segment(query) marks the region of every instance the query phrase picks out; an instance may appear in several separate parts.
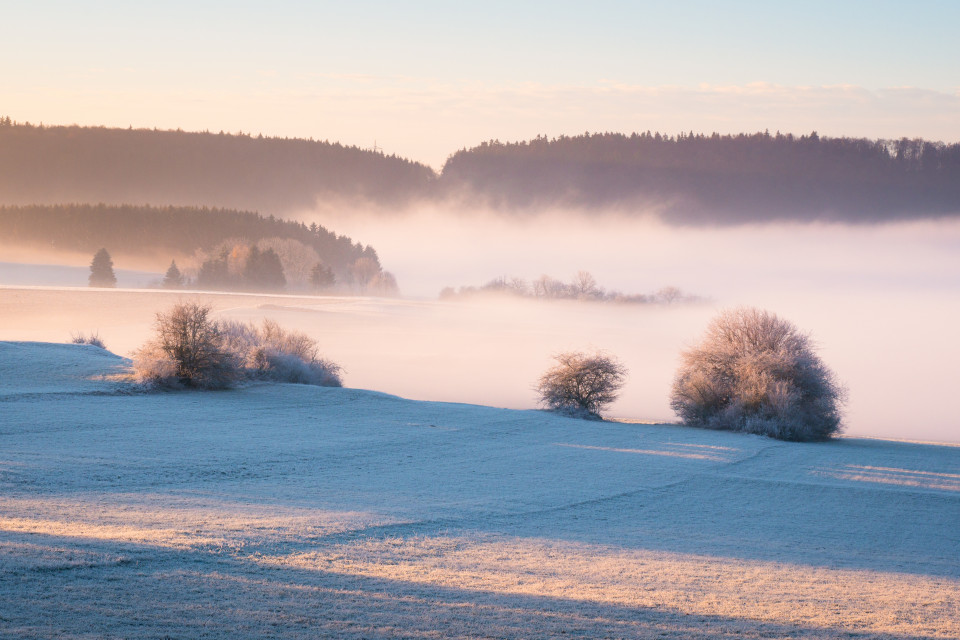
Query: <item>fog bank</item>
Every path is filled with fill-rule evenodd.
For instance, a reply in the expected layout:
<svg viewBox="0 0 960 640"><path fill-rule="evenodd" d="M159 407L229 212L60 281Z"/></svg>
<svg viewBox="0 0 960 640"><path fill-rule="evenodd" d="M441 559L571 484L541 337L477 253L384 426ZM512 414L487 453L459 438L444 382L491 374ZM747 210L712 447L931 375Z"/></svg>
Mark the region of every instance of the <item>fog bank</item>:
<svg viewBox="0 0 960 640"><path fill-rule="evenodd" d="M813 224L746 225L733 227L678 227L605 213L553 212L525 221L480 211L451 213L437 209L426 209L404 216L327 215L322 222L372 242L406 295L434 298L443 286L478 285L498 276L515 276L530 280L544 273L567 281L579 270L589 270L601 285L628 293L651 293L669 284L709 300L702 306L674 308L608 308L592 304L562 311L529 305L503 313L530 327L528 339L550 349L595 347L609 349L629 362L632 380L614 413L661 420L672 417L665 399L679 349L694 342L717 309L740 305L760 306L782 315L813 336L826 362L850 388L848 423L850 432L910 438L919 431L938 439L960 440L960 425L947 401L957 374L951 363L960 359L960 340L953 326L960 313L960 221L949 220L867 225ZM514 365L520 366L517 352L506 351Z"/></svg>
<svg viewBox="0 0 960 640"><path fill-rule="evenodd" d="M781 315L812 335L824 360L848 387L847 434L960 442L960 426L950 399L955 396L960 343L955 327L960 308L960 222L950 221L861 226L809 224L704 228L675 227L609 215L558 214L520 221L479 212L422 211L396 216L353 214L316 220L376 245L383 265L395 273L407 300L159 291L94 291L84 288L87 268L60 271L12 264L0 269L0 284L44 283L79 286L73 289L0 288L0 340L67 341L74 332L97 331L112 351L126 355L149 337L154 314L185 298L212 303L217 316L256 321L267 317L317 338L324 354L345 367L347 386L374 389L415 399L476 403L514 408L535 408L534 383L559 351L602 349L619 356L630 370L628 383L610 413L614 417L670 422L669 391L680 351L696 341L719 309L740 305L759 306ZM444 286L478 285L501 275L533 279L543 273L567 281L579 270L591 271L600 285L627 293L650 293L670 284L705 300L696 304L621 304L479 298L456 303L435 300ZM70 278L50 281L53 273Z"/></svg>
<svg viewBox="0 0 960 640"><path fill-rule="evenodd" d="M352 211L299 214L302 220L318 222L375 246L385 267L395 274L405 295L434 298L444 286L478 285L502 275L532 279L544 273L567 281L577 270L589 270L603 286L628 292L648 292L669 284L720 301L783 292L802 294L841 290L852 295L865 291L958 290L960 269L955 257L960 249L960 220L921 221L870 225L800 223L714 227L668 225L654 219L603 212L552 211L524 219L480 210L451 211L440 207L423 207L411 212L393 215L364 214Z"/></svg>

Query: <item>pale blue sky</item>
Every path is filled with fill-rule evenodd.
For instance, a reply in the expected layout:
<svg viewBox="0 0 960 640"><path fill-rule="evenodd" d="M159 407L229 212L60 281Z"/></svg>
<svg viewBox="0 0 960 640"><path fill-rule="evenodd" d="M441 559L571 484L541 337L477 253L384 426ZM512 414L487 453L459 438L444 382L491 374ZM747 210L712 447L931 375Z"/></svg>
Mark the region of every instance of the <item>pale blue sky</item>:
<svg viewBox="0 0 960 640"><path fill-rule="evenodd" d="M41 2L4 2L0 34L0 114L36 122L245 131L336 140L368 147L375 140L387 150L440 166L447 153L492 137L510 139L598 130L817 130L828 135L918 136L955 141L960 138L960 2L817 2L492 2L273 2Z"/></svg>

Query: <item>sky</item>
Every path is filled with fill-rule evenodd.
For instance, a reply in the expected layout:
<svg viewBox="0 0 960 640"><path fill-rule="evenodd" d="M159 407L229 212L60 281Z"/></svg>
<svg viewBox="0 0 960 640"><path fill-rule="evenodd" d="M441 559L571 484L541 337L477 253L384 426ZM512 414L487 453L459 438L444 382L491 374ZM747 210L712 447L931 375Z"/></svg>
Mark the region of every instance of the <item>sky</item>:
<svg viewBox="0 0 960 640"><path fill-rule="evenodd" d="M490 139L511 140L599 131L791 132L890 138L917 137L954 142L960 140L960 44L954 29L960 22L960 3L952 1L747 2L743 1L595 2L314 2L283 0L271 3L203 0L150 3L19 0L4 2L0 33L0 113L22 122L223 131L336 141L411 158L439 169L452 152Z"/></svg>

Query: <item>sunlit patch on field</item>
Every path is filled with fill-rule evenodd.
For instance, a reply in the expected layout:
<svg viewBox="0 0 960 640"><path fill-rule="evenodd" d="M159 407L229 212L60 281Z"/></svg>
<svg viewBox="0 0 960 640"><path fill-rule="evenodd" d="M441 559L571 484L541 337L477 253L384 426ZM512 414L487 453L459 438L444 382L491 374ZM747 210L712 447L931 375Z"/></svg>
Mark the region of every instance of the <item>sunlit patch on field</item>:
<svg viewBox="0 0 960 640"><path fill-rule="evenodd" d="M942 473L929 471L884 467L853 465L844 465L835 469L819 471L820 475L839 479L866 482L960 492L960 474Z"/></svg>
<svg viewBox="0 0 960 640"><path fill-rule="evenodd" d="M84 500L57 500L0 498L0 532L23 533L67 539L97 540L173 549L239 550L255 546L320 538L366 528L397 524L399 520L368 513L308 509L274 508L209 500L189 499L170 500L165 504L160 496L146 494L139 497L112 496L110 501L102 500L93 504Z"/></svg>
<svg viewBox="0 0 960 640"><path fill-rule="evenodd" d="M695 445L675 443L664 443L660 449L615 448L565 443L554 443L558 446L591 450L633 454L652 455L682 458L693 460L702 460L720 462L732 462L732 456L719 453L720 451L735 452L736 449L725 447L710 447L704 448L700 445Z"/></svg>
<svg viewBox="0 0 960 640"><path fill-rule="evenodd" d="M947 637L960 637L960 580L866 570L852 570L642 550L540 539L479 536L393 538L364 541L281 556L257 556L251 559L264 564L497 594L562 599L571 603L586 602L642 609L668 610L688 615L759 620L809 627L875 633Z"/></svg>

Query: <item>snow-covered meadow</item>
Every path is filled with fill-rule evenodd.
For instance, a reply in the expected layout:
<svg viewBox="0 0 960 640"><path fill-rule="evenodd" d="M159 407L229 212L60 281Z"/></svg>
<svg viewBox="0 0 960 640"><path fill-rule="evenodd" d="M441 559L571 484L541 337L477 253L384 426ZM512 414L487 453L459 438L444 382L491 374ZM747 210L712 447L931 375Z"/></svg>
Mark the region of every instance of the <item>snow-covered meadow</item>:
<svg viewBox="0 0 960 640"><path fill-rule="evenodd" d="M631 637L728 638L754 637L871 638L960 638L960 447L850 437L823 444L784 443L752 436L628 422L583 422L539 412L409 400L370 391L262 383L227 392L135 393L110 378L126 361L89 345L0 342L0 637L236 638L241 637Z"/></svg>

